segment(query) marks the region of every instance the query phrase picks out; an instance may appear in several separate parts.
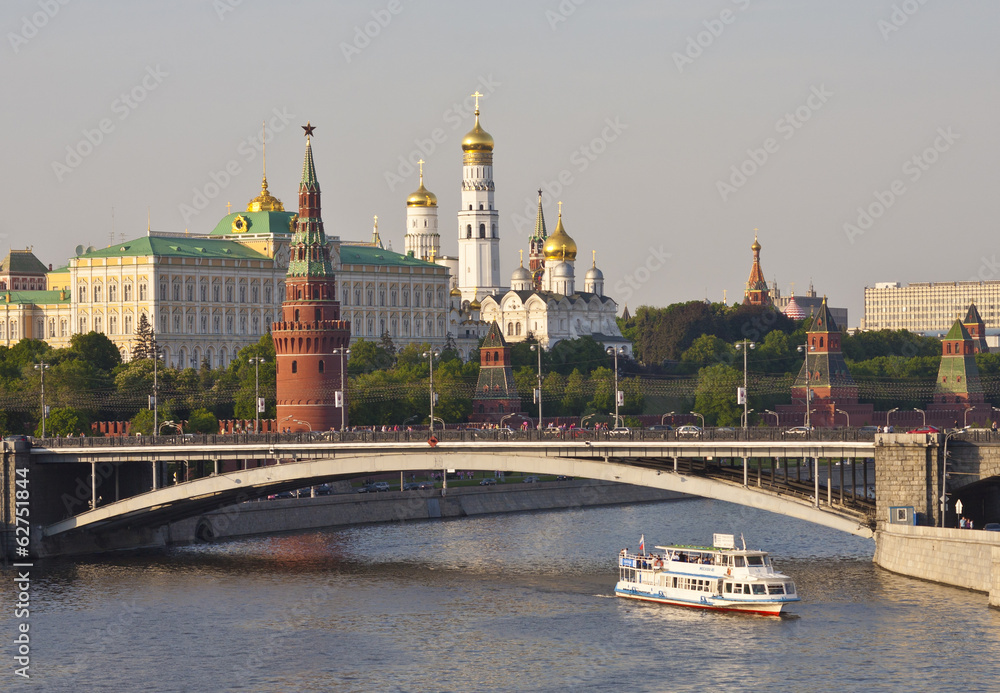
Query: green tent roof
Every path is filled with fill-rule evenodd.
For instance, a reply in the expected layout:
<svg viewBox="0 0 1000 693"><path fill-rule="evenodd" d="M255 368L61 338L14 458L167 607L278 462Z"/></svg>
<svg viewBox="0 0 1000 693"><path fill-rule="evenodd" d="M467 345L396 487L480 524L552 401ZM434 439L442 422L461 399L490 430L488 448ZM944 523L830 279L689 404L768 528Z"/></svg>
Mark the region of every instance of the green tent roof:
<svg viewBox="0 0 1000 693"><path fill-rule="evenodd" d="M342 244L340 250L341 264L356 265L401 266L426 267L438 267L436 264L417 259L411 256L397 253L374 246L366 245L352 245Z"/></svg>
<svg viewBox="0 0 1000 693"><path fill-rule="evenodd" d="M971 339L970 335L962 323L961 319L957 319L945 337L946 340L967 340Z"/></svg>
<svg viewBox="0 0 1000 693"><path fill-rule="evenodd" d="M235 236L232 226L237 216L241 216L248 222L245 233L252 234L285 234L290 235L295 231L291 226L291 219L296 216L295 212L260 211L262 212L234 212L224 217L210 233L211 236L226 235Z"/></svg>

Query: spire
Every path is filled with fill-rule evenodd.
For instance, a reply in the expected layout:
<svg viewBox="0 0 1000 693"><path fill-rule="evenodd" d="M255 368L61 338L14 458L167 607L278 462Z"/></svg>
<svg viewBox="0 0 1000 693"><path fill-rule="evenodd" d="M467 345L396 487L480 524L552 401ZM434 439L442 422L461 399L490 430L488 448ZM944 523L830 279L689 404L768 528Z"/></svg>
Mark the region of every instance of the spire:
<svg viewBox="0 0 1000 693"><path fill-rule="evenodd" d="M544 240L547 236L547 232L544 218L542 202L542 190L538 189L538 201L535 227L533 235L533 238Z"/></svg>
<svg viewBox="0 0 1000 693"><path fill-rule="evenodd" d="M308 124L303 126L307 139L302 178L299 188L299 211L295 221L296 225L294 235L290 245L291 255L287 273L287 277L327 277L332 279L334 275L330 259L330 252L324 232L321 211L321 195L312 154L310 137L315 127Z"/></svg>
<svg viewBox="0 0 1000 693"><path fill-rule="evenodd" d="M770 298L768 286L760 264L760 255L761 245L758 240L757 235L757 229L755 228L755 238L751 248L753 255L753 262L750 274L747 283L743 305L771 305L772 302Z"/></svg>
<svg viewBox="0 0 1000 693"><path fill-rule="evenodd" d="M262 157L263 161L262 168L262 179L261 194L249 202L247 208L246 212L277 211L285 211L282 202L277 198L270 194L266 177L266 124L262 122Z"/></svg>
<svg viewBox="0 0 1000 693"><path fill-rule="evenodd" d="M827 304L826 296L824 296L818 312L808 332L809 334L816 333L822 333L839 332L839 329L834 320Z"/></svg>
<svg viewBox="0 0 1000 693"><path fill-rule="evenodd" d="M374 214L373 233L372 240L371 242L372 246L384 249L384 246L381 239L379 235L378 224L378 216Z"/></svg>
<svg viewBox="0 0 1000 693"><path fill-rule="evenodd" d="M305 135L307 139L305 158L304 161L302 179L300 185L300 192L303 186L314 187L318 192L319 188L313 158L311 147L311 134L316 128L307 122L307 126L302 126L305 131Z"/></svg>

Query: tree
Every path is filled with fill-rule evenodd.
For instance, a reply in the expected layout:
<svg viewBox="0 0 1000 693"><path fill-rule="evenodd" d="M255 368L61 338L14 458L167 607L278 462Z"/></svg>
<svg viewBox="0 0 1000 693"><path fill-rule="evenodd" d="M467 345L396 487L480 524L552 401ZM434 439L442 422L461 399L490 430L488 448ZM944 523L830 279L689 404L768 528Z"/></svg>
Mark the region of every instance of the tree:
<svg viewBox="0 0 1000 693"><path fill-rule="evenodd" d="M685 372L694 373L704 366L720 363L732 365L736 358L736 351L733 345L713 335L705 334L695 339L691 346L681 355L681 362Z"/></svg>
<svg viewBox="0 0 1000 693"><path fill-rule="evenodd" d="M131 419L131 434L153 435L153 425L154 413L151 409L143 408L138 411ZM167 407L161 406L158 411L159 416L157 424L162 427L165 422L176 420L173 414ZM160 434L157 430L156 434Z"/></svg>
<svg viewBox="0 0 1000 693"><path fill-rule="evenodd" d="M380 345L360 338L350 348L348 364L348 371L350 375L366 374L391 367L393 359Z"/></svg>
<svg viewBox="0 0 1000 693"><path fill-rule="evenodd" d="M611 364L611 357L607 354L603 345L589 335L570 340L561 340L546 354L550 369L565 376L570 374L574 369L579 369L583 374L588 374L596 368L605 367Z"/></svg>
<svg viewBox="0 0 1000 693"><path fill-rule="evenodd" d="M561 401L561 408L567 415L578 416L583 413L587 405L589 398L588 379L578 369L574 369L567 378Z"/></svg>
<svg viewBox="0 0 1000 693"><path fill-rule="evenodd" d="M132 349L132 361L147 359L153 358L155 346L155 334L150 324L146 314L142 313L139 319Z"/></svg>
<svg viewBox="0 0 1000 693"><path fill-rule="evenodd" d="M199 433L208 434L217 433L219 430L218 418L206 408L200 408L191 412L189 416L186 431L192 433Z"/></svg>
<svg viewBox="0 0 1000 693"><path fill-rule="evenodd" d="M707 425L736 426L741 422L742 407L737 404L736 390L742 383L742 372L726 364L718 363L701 369L698 374L698 381L695 392L695 410L703 415Z"/></svg>
<svg viewBox="0 0 1000 693"><path fill-rule="evenodd" d="M384 330L380 338L379 345L390 358L390 363L394 362L396 357L397 349L392 339L388 330Z"/></svg>
<svg viewBox="0 0 1000 693"><path fill-rule="evenodd" d="M93 332L85 334L75 334L71 336L67 357L84 361L88 363L96 369L109 372L122 363L121 353L118 348L105 334Z"/></svg>
<svg viewBox="0 0 1000 693"><path fill-rule="evenodd" d="M67 407L51 409L49 415L46 419L46 436L86 435L89 431L89 419L84 412ZM34 435L41 436L42 428L40 421Z"/></svg>

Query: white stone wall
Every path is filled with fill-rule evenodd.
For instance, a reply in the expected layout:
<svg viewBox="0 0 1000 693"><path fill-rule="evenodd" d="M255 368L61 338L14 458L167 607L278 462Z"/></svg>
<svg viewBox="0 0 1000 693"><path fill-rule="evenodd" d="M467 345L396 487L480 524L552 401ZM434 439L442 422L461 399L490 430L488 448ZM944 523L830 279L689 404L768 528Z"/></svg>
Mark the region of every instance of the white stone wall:
<svg viewBox="0 0 1000 693"><path fill-rule="evenodd" d="M994 551L1000 552L1000 533L994 532L902 525L885 525L876 535L875 563L886 570L908 576L968 589L1000 595L1000 563L994 562Z"/></svg>

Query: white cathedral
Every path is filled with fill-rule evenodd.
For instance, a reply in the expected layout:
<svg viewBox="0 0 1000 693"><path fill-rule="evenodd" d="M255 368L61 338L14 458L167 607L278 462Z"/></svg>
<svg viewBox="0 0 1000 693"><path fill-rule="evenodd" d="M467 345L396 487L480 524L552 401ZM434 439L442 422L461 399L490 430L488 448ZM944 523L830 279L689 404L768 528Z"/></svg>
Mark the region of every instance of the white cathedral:
<svg viewBox="0 0 1000 693"><path fill-rule="evenodd" d="M595 260L585 273L582 292L577 290L575 280L576 244L563 227L561 205L556 229L551 236L546 233L540 190L535 230L529 241L529 269L521 265L514 271L509 288L500 284L499 215L494 203L493 156L494 138L480 126L477 94L474 128L462 139L463 167L461 207L458 213L458 258L440 255L436 196L424 187L422 167L418 189L407 198L406 253L414 258L449 267L453 282L449 328L464 355L469 352L470 343L484 336L492 322L497 321L508 342L519 342L533 336L545 348L551 348L560 341L589 335L607 347L613 347L630 356L633 344L624 338L616 323L617 303L604 293L604 276Z"/></svg>

